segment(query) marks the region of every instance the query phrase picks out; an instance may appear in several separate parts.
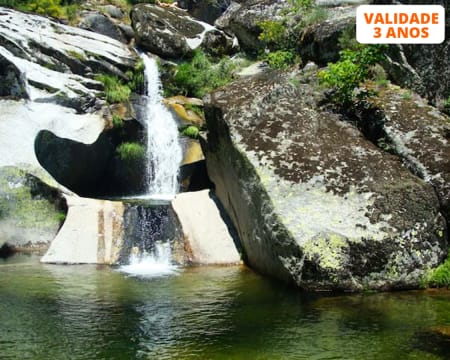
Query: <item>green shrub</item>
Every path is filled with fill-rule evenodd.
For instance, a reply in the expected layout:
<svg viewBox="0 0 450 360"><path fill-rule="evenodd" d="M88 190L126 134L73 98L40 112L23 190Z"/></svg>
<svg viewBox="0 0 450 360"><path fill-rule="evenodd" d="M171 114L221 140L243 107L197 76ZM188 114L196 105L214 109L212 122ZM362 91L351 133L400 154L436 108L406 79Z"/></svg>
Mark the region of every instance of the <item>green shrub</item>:
<svg viewBox="0 0 450 360"><path fill-rule="evenodd" d="M26 10L37 14L44 15L56 18L61 18L64 14L63 10L61 7L60 0L36 0L26 4Z"/></svg>
<svg viewBox="0 0 450 360"><path fill-rule="evenodd" d="M121 144L116 148L116 152L122 161L131 162L141 161L141 160L145 159L146 153L144 146L141 144L133 142L126 142Z"/></svg>
<svg viewBox="0 0 450 360"><path fill-rule="evenodd" d="M321 83L331 88L333 92L330 98L336 103L343 106L350 105L357 97L362 98L368 95L367 91L356 94L355 89L359 87L361 83L369 78L369 71L371 66L381 61L384 56L384 46L368 45L356 50L344 50L340 52L340 60L334 64L330 63L327 69L319 72L319 78Z"/></svg>
<svg viewBox="0 0 450 360"><path fill-rule="evenodd" d="M202 108L202 107L195 105L187 103L183 105L186 110L190 110L192 111L201 117L204 117L204 112Z"/></svg>
<svg viewBox="0 0 450 360"><path fill-rule="evenodd" d="M127 85L123 84L121 80L116 76L108 75L106 74L96 75L95 79L103 83L105 88L106 100L110 103L116 103L129 101L128 100L131 93L131 89Z"/></svg>
<svg viewBox="0 0 450 360"><path fill-rule="evenodd" d="M450 95L447 100L444 103L444 110L445 112L450 114Z"/></svg>
<svg viewBox="0 0 450 360"><path fill-rule="evenodd" d="M199 129L195 126L191 125L183 129L181 132L182 135L195 139L197 139L199 135Z"/></svg>
<svg viewBox="0 0 450 360"><path fill-rule="evenodd" d="M143 91L143 89L145 78L144 71L145 69L144 64L142 59L139 59L136 63L134 67L133 71L131 71L127 72L127 76L128 76L130 80L129 79L128 85L131 90L135 92L139 92Z"/></svg>
<svg viewBox="0 0 450 360"><path fill-rule="evenodd" d="M432 286L441 287L450 287L450 254L449 252L449 256L443 264L442 264L433 271L430 277L429 282Z"/></svg>
<svg viewBox="0 0 450 360"><path fill-rule="evenodd" d="M119 116L115 114L113 114L112 117L112 123L114 128L122 128L124 126L124 122L122 118Z"/></svg>
<svg viewBox="0 0 450 360"><path fill-rule="evenodd" d="M297 12L301 10L306 10L312 8L314 4L314 0L288 0L288 1L291 6L291 11L293 11Z"/></svg>
<svg viewBox="0 0 450 360"><path fill-rule="evenodd" d="M177 68L173 77L166 89L166 96L181 94L188 96L201 97L214 89L222 86L228 83L232 80L232 73L236 66L228 58L224 58L217 64L213 64L207 56L202 51L197 50L191 60L180 64Z"/></svg>
<svg viewBox="0 0 450 360"><path fill-rule="evenodd" d="M296 62L296 55L291 51L277 50L279 51L272 52L268 54L266 59L268 63L269 67L276 69L286 69Z"/></svg>
<svg viewBox="0 0 450 360"><path fill-rule="evenodd" d="M264 42L269 48L278 49L285 47L287 40L288 36L287 29L283 21L268 20L264 20L257 23L261 30L261 32L258 37L258 39Z"/></svg>

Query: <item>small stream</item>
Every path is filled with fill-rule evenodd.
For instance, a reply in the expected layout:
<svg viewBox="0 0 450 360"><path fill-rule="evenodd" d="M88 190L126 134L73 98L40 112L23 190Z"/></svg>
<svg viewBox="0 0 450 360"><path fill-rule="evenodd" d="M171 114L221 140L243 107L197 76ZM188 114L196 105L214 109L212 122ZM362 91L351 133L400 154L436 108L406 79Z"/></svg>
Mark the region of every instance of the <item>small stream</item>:
<svg viewBox="0 0 450 360"><path fill-rule="evenodd" d="M0 358L4 360L13 359L66 359L77 360L110 359L178 359L359 359L449 359L450 347L448 341L437 336L433 330L450 328L450 291L407 292L329 296L307 295L264 278L243 267L207 267L189 268L178 274L154 278L131 277L108 266L63 266L38 264L38 258L21 255L0 261Z"/></svg>

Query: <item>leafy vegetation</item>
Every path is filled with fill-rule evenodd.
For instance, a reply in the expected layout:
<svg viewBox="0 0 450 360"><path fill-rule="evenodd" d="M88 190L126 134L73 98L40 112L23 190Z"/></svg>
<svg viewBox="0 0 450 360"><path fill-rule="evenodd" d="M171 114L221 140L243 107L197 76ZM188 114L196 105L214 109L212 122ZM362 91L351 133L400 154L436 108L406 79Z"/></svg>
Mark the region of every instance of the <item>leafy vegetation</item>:
<svg viewBox="0 0 450 360"><path fill-rule="evenodd" d="M106 99L108 103L115 103L124 102L128 100L131 93L130 87L122 82L117 76L105 74L100 74L94 78L104 84L105 92Z"/></svg>
<svg viewBox="0 0 450 360"><path fill-rule="evenodd" d="M112 123L114 128L122 128L124 126L124 122L122 118L118 115L114 114L112 116Z"/></svg>
<svg viewBox="0 0 450 360"><path fill-rule="evenodd" d="M270 67L276 69L285 69L289 67L296 62L300 62L298 56L296 56L294 52L289 50L279 50L275 51L268 54L266 59L269 66Z"/></svg>
<svg viewBox="0 0 450 360"><path fill-rule="evenodd" d="M295 47L298 41L298 38L303 28L324 20L327 18L327 12L323 7L314 6L314 0L289 0L290 6L283 12L281 20L265 20L257 23L261 31L258 38L264 43L266 49L264 57L270 67L280 69L285 69L302 60L295 55ZM300 14L301 21L296 20Z"/></svg>
<svg viewBox="0 0 450 360"><path fill-rule="evenodd" d="M181 131L181 134L188 137L195 139L197 139L199 135L199 131L198 127L191 125L192 126L188 126Z"/></svg>
<svg viewBox="0 0 450 360"><path fill-rule="evenodd" d="M185 110L190 110L192 111L198 115L203 118L204 116L204 112L202 108L202 107L188 103L184 104L184 106Z"/></svg>
<svg viewBox="0 0 450 360"><path fill-rule="evenodd" d="M433 271L429 279L429 284L433 286L440 287L450 287L450 252L449 255L445 262Z"/></svg>
<svg viewBox="0 0 450 360"><path fill-rule="evenodd" d="M447 100L444 103L444 112L447 112L445 113L450 114L450 95Z"/></svg>
<svg viewBox="0 0 450 360"><path fill-rule="evenodd" d="M144 64L142 59L139 59L136 63L133 71L129 70L126 74L130 80L129 80L127 84L130 89L135 92L142 92L143 90L144 83L145 79L144 74Z"/></svg>
<svg viewBox="0 0 450 360"><path fill-rule="evenodd" d="M368 45L368 46L361 45L357 50L351 50L347 49L340 52L340 61L328 64L328 68L319 72L319 78L321 83L332 89L331 100L336 103L343 106L351 105L355 100L367 97L370 93L366 91L356 91L363 81L369 79L370 72L370 68L377 63L383 60L384 56L385 46Z"/></svg>
<svg viewBox="0 0 450 360"><path fill-rule="evenodd" d="M198 49L191 60L180 64L177 68L172 80L166 88L166 95L170 96L180 94L188 96L201 97L207 93L230 82L232 78L233 71L237 66L227 58L223 58L219 63L215 64L211 61L209 57Z"/></svg>
<svg viewBox="0 0 450 360"><path fill-rule="evenodd" d="M72 22L76 18L78 9L80 9L80 1L68 0L0 0L0 6L2 6L16 9L21 11L25 11L61 19L67 19Z"/></svg>
<svg viewBox="0 0 450 360"><path fill-rule="evenodd" d="M126 143L122 143L116 148L116 152L121 160L127 162L135 162L140 161L144 159L146 154L144 146L136 142L124 142Z"/></svg>

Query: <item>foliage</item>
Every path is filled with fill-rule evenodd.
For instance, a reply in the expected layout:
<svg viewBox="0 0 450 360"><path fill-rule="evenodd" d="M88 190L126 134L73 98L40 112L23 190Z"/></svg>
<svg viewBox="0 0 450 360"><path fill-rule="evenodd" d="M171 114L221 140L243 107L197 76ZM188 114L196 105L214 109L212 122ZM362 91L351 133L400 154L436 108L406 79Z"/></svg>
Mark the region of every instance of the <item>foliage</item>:
<svg viewBox="0 0 450 360"><path fill-rule="evenodd" d="M450 95L447 100L444 103L444 111L449 114L450 114Z"/></svg>
<svg viewBox="0 0 450 360"><path fill-rule="evenodd" d="M122 143L116 148L116 152L121 160L124 161L129 162L133 162L140 161L144 159L146 154L144 146L138 143L134 142L124 142L126 143Z"/></svg>
<svg viewBox="0 0 450 360"><path fill-rule="evenodd" d="M81 53L76 51L70 50L68 50L67 53L71 56L79 60L80 61L84 61L85 59L84 55Z"/></svg>
<svg viewBox="0 0 450 360"><path fill-rule="evenodd" d="M192 126L188 126L181 131L181 134L188 137L195 139L197 139L199 134L199 130L196 126L190 125Z"/></svg>
<svg viewBox="0 0 450 360"><path fill-rule="evenodd" d="M385 46L380 46L370 45L368 46L362 46L357 50L344 50L340 52L340 61L328 64L328 69L319 72L319 78L321 83L329 87L333 90L331 97L334 102L343 106L350 105L357 98L363 98L369 94L366 92L355 93L355 89L359 87L361 83L369 78L370 71L370 67L383 60Z"/></svg>
<svg viewBox="0 0 450 360"><path fill-rule="evenodd" d="M122 128L124 126L124 122L122 118L118 115L114 114L112 116L112 123L114 128Z"/></svg>
<svg viewBox="0 0 450 360"><path fill-rule="evenodd" d="M203 118L204 116L204 112L202 108L200 106L187 103L183 105L186 110L190 110L192 111L198 115Z"/></svg>
<svg viewBox="0 0 450 360"><path fill-rule="evenodd" d="M122 83L122 81L116 76L105 74L100 74L94 78L104 84L106 99L109 103L113 103L126 102L129 98L131 91L130 87Z"/></svg>
<svg viewBox="0 0 450 360"><path fill-rule="evenodd" d="M82 0L12 0L0 0L0 6L14 8L21 11L25 11L61 19L64 18L68 19L71 24L76 20L78 11L81 7Z"/></svg>
<svg viewBox="0 0 450 360"><path fill-rule="evenodd" d="M65 221L66 217L66 213L61 211L60 211L56 213L56 217L57 221L61 224Z"/></svg>
<svg viewBox="0 0 450 360"><path fill-rule="evenodd" d="M435 269L432 273L429 280L429 283L434 286L441 287L450 287L450 252L449 255L445 262Z"/></svg>
<svg viewBox="0 0 450 360"><path fill-rule="evenodd" d="M26 10L37 14L50 16L55 18L59 18L63 17L64 13L61 7L60 0L34 0L36 1L29 2L25 5Z"/></svg>
<svg viewBox="0 0 450 360"><path fill-rule="evenodd" d="M356 37L356 28L353 24L343 30L338 40L339 46L342 50L346 49L351 50L357 50L359 49L361 45L357 42Z"/></svg>
<svg viewBox="0 0 450 360"><path fill-rule="evenodd" d="M261 30L261 32L257 38L262 41L270 48L281 48L286 46L288 35L285 24L281 21L269 20L265 20L257 23Z"/></svg>
<svg viewBox="0 0 450 360"><path fill-rule="evenodd" d="M314 4L314 0L288 0L289 3L291 7L290 11L297 12L303 10L307 10L312 8Z"/></svg>
<svg viewBox="0 0 450 360"><path fill-rule="evenodd" d="M236 66L225 57L217 64L213 64L209 58L201 51L197 50L191 60L180 64L177 69L170 83L166 89L166 95L173 95L182 94L188 96L201 97L214 89L222 86L228 83L232 80L232 73Z"/></svg>
<svg viewBox="0 0 450 360"><path fill-rule="evenodd" d="M144 71L144 64L142 59L139 59L136 63L134 67L133 71L128 71L126 74L129 79L128 83L127 84L130 89L135 92L142 92L145 80Z"/></svg>
<svg viewBox="0 0 450 360"><path fill-rule="evenodd" d="M286 69L295 63L296 57L296 55L291 51L277 50L279 51L272 52L268 54L266 59L268 63L269 67L273 68L274 69Z"/></svg>

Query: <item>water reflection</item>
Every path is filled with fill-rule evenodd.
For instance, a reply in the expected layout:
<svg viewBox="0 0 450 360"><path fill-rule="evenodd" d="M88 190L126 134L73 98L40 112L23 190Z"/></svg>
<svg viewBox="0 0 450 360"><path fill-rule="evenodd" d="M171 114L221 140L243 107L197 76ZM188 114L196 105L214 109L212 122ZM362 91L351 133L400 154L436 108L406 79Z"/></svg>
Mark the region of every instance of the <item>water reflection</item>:
<svg viewBox="0 0 450 360"><path fill-rule="evenodd" d="M436 333L436 328L443 329L450 326L450 292L427 293L419 292L341 296L307 296L284 286L264 279L244 268L235 267L223 268L205 267L186 269L178 276L147 279L131 278L108 267L40 265L37 261L25 262L15 259L0 263L0 346L2 359L398 359L445 359L449 357L448 337Z"/></svg>

